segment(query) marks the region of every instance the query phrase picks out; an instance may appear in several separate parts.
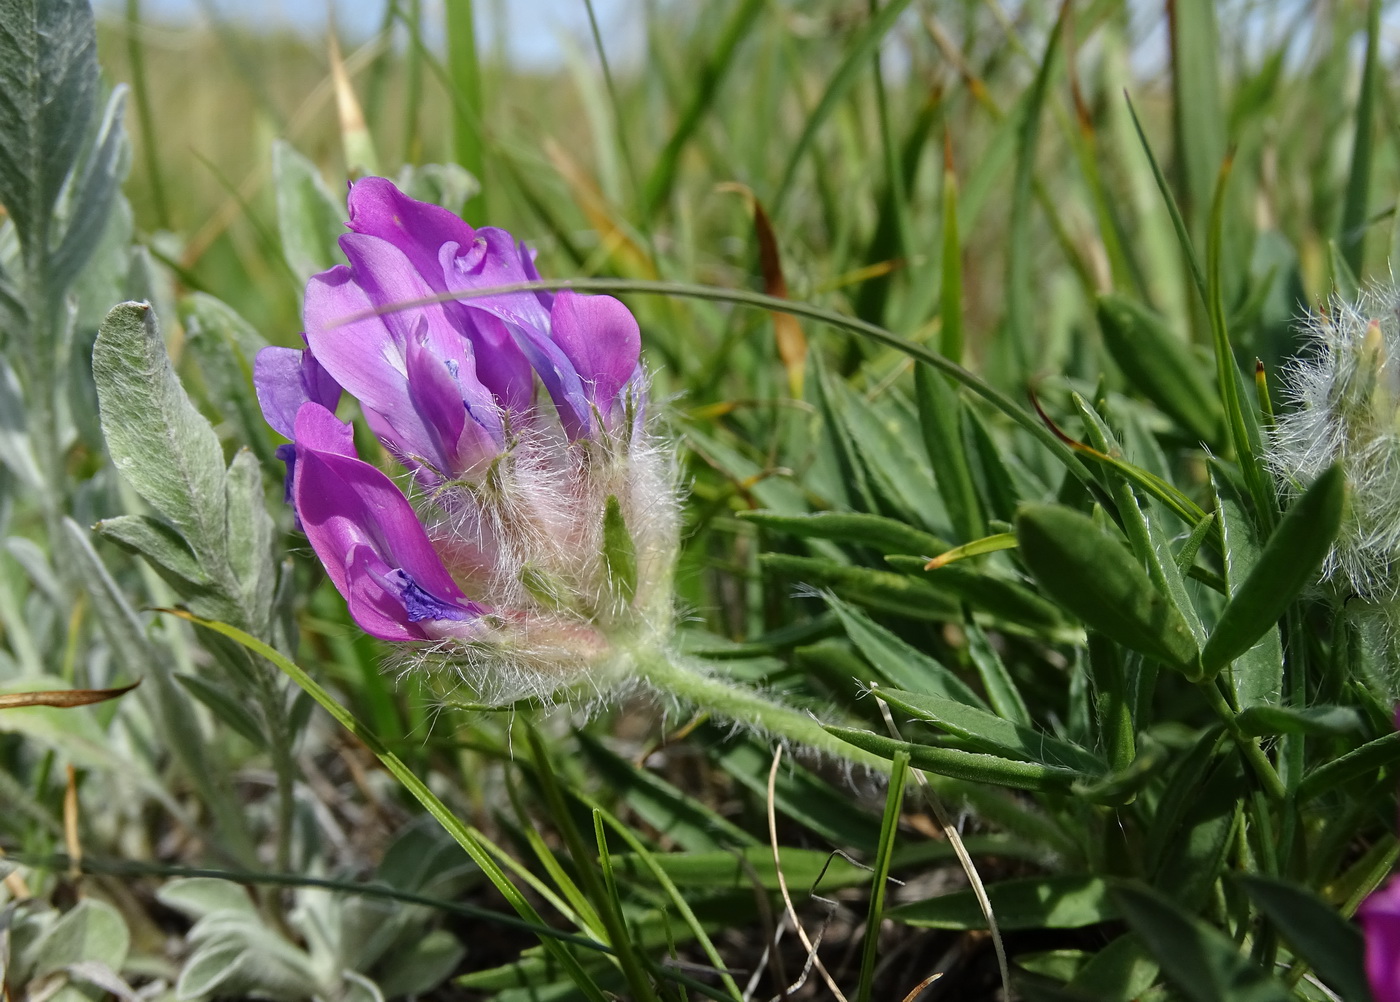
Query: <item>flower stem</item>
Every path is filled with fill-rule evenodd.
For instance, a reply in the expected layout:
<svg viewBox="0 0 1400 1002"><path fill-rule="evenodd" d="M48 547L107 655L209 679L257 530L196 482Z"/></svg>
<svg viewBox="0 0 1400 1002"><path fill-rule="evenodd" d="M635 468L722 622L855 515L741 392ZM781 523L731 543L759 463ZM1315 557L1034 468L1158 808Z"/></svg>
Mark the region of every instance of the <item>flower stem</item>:
<svg viewBox="0 0 1400 1002"><path fill-rule="evenodd" d="M755 727L770 736L790 741L829 755L885 773L891 770L892 762L843 741L828 732L815 717L774 700L755 690L712 673L703 662L651 647L639 647L628 652L638 675L657 691L677 698L741 724Z"/></svg>

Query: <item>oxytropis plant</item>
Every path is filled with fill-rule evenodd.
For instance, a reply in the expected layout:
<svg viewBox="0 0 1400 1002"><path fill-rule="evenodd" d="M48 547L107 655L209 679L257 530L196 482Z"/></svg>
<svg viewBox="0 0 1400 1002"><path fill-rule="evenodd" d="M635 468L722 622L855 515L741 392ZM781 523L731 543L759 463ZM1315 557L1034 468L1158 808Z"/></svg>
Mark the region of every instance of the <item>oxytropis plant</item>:
<svg viewBox="0 0 1400 1002"><path fill-rule="evenodd" d="M814 718L725 679L677 652L672 644L673 576L679 537L678 489L673 451L648 406L638 323L624 305L610 296L509 288L539 281L529 249L501 229L474 228L442 208L410 199L383 178L365 178L349 190L350 231L339 239L349 262L311 278L305 296L305 349L265 348L256 359L255 383L265 417L292 444L281 447L297 520L361 629L401 645L396 658L404 671L427 667L442 688L465 687L471 701L497 705L521 698L592 697L639 684L773 734L850 759L881 763L830 735ZM405 468L404 488L358 454L351 425L334 414L344 391L355 398L377 442Z"/></svg>
<svg viewBox="0 0 1400 1002"><path fill-rule="evenodd" d="M447 667L482 701L493 703L616 682L625 672L625 652L665 645L672 621L671 580L679 535L674 460L648 419L638 322L614 297L531 290L475 295L478 291L538 280L529 249L498 228L475 229L442 208L410 199L385 179L370 177L351 185L349 232L339 240L349 262L313 277L306 288L304 350L268 347L256 360L256 386L268 423L293 441L281 450L297 520L360 627L384 640L414 642L403 663ZM359 458L351 429L334 412L343 390L355 397L374 437L407 471L405 492L377 467Z"/></svg>

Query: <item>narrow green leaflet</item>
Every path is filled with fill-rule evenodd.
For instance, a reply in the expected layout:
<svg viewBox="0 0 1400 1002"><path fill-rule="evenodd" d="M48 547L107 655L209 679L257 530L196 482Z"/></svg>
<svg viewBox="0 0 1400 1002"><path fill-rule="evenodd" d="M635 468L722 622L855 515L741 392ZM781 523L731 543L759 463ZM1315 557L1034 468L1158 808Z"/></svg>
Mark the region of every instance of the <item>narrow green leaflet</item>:
<svg viewBox="0 0 1400 1002"><path fill-rule="evenodd" d="M936 659L912 647L892 632L876 623L861 611L833 596L828 601L851 640L885 681L897 687L917 692L934 692L969 706L984 706L983 700L962 679Z"/></svg>
<svg viewBox="0 0 1400 1002"><path fill-rule="evenodd" d="M1061 929L1078 928L1118 918L1118 911L1110 897L1108 884L1100 878L1080 875L1064 875L1011 880L988 886L987 890L999 928L1005 930L1046 928ZM986 920L972 890L965 890L899 906L888 913L890 918L914 926L948 929L986 929Z"/></svg>
<svg viewBox="0 0 1400 1002"><path fill-rule="evenodd" d="M1017 515L1016 528L1021 554L1032 574L1050 596L1090 626L1118 642L1193 677L1198 676L1196 644L1183 617L1157 589L1125 548L1097 527L1089 517L1060 506L1035 504L1024 506Z"/></svg>
<svg viewBox="0 0 1400 1002"><path fill-rule="evenodd" d="M1212 482L1216 499L1216 511L1221 527L1225 583L1230 597L1237 592L1258 562L1260 549L1255 528L1247 516L1243 502L1223 467L1212 462ZM1279 702L1282 696L1284 663L1280 631L1275 627L1266 630L1259 640L1235 659L1230 672L1230 681L1241 706Z"/></svg>
<svg viewBox="0 0 1400 1002"><path fill-rule="evenodd" d="M1093 776L1106 771L1105 763L1088 750L977 708L932 694L913 693L894 689L880 689L879 696L915 719L924 720L993 754L1068 768Z"/></svg>
<svg viewBox="0 0 1400 1002"><path fill-rule="evenodd" d="M1086 776L1066 768L959 749L905 742L857 729L826 724L827 730L840 739L865 750L893 761L899 751L908 752L912 766L937 775L1030 791L1066 790Z"/></svg>
<svg viewBox="0 0 1400 1002"><path fill-rule="evenodd" d="M1136 390L1159 407L1196 438L1208 444L1217 445L1223 440L1224 417L1216 390L1204 376L1202 364L1185 341L1166 326L1163 320L1136 301L1115 293L1101 295L1097 304L1097 315L1104 342L1115 362Z"/></svg>
<svg viewBox="0 0 1400 1002"><path fill-rule="evenodd" d="M1266 543L1255 564L1226 605L1201 654L1202 669L1211 676L1255 644L1262 635L1275 624L1304 588L1316 581L1317 572L1339 529L1346 488L1343 470L1336 465L1320 475L1305 493L1293 504Z"/></svg>
<svg viewBox="0 0 1400 1002"><path fill-rule="evenodd" d="M1146 887L1125 884L1114 891L1114 899L1130 927L1142 938L1168 978L1191 1002L1220 1002L1225 999L1247 999L1251 1002L1292 1002L1293 996L1286 986L1240 953L1235 944L1222 933Z"/></svg>
<svg viewBox="0 0 1400 1002"><path fill-rule="evenodd" d="M1280 931L1294 951L1316 970L1319 976L1347 1002L1369 1002L1371 997L1364 973L1364 941L1359 930L1322 899L1290 882L1251 874L1235 877L1250 899Z"/></svg>

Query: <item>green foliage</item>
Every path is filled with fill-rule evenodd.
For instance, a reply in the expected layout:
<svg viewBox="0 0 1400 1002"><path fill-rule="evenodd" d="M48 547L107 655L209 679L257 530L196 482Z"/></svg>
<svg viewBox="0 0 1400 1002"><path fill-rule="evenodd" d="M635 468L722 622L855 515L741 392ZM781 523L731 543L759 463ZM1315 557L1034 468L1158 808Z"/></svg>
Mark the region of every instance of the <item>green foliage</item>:
<svg viewBox="0 0 1400 1002"><path fill-rule="evenodd" d="M381 34L347 56L338 94L323 44L211 18L172 48L132 2L120 25L75 0L0 0L0 690L144 684L111 705L0 709L0 849L21 862L0 891L0 966L15 997L398 999L457 988L498 998L774 998L807 974L803 993L903 999L946 955L945 996L994 997L989 907L1020 998L1242 1000L1368 998L1353 910L1394 864L1396 646L1370 600L1318 581L1354 493L1340 467L1277 491L1265 463L1298 315L1382 277L1400 231L1391 212L1400 171L1385 83L1396 70L1379 3L1271 9L1183 0L1154 13L1103 0L1058 5L757 3L631 5L648 57L633 61L598 20L591 54L569 48L562 67L514 67L458 4L441 25L418 3L386 5ZM280 503L282 469L252 389L253 357L266 344L296 345L305 277L341 262L344 180L369 150L407 192L528 239L548 272L624 297L637 315L690 485L680 580L685 618L667 664L638 664L642 700L590 693L587 720L524 703L498 715L463 706L449 684L397 672L393 652L358 632ZM631 538L612 500L601 533L618 597L638 588ZM802 337L807 379L795 381L770 320L785 310ZM752 218L714 190L741 178L771 232L760 248ZM141 156L129 180L124 81L130 84ZM1170 39L1166 64L1145 58L1144 27Z"/></svg>

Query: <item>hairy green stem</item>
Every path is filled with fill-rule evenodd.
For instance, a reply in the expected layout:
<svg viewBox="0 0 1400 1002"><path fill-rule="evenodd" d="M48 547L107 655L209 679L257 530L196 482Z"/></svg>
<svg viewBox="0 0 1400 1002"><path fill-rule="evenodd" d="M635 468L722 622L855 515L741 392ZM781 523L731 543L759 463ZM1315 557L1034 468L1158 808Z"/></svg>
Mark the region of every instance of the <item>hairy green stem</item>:
<svg viewBox="0 0 1400 1002"><path fill-rule="evenodd" d="M741 724L754 727L770 736L791 741L837 758L887 773L893 768L891 762L845 742L828 732L819 720L795 708L774 700L760 692L711 672L704 662L643 645L626 652L637 675L656 690Z"/></svg>

